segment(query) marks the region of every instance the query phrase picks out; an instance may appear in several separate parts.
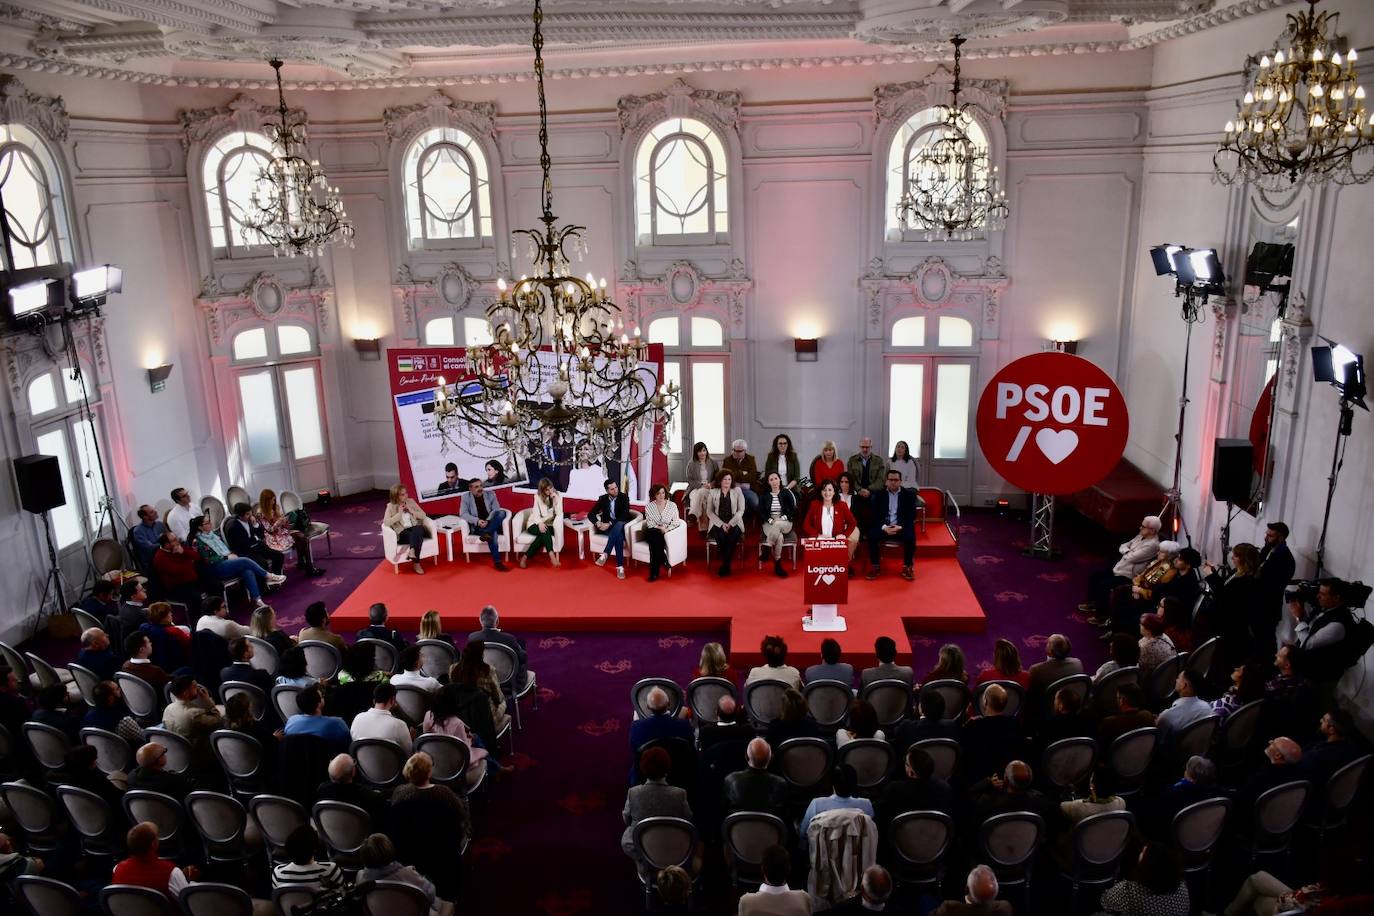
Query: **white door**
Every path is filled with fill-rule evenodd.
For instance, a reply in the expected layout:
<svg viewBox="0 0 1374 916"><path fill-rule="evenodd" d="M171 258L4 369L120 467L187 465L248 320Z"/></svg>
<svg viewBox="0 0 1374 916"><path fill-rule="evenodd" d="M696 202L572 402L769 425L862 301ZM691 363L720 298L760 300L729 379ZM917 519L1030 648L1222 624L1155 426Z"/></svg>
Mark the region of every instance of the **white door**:
<svg viewBox="0 0 1374 916"><path fill-rule="evenodd" d="M318 490L333 486L323 414L318 365L312 361L240 370L235 373L241 409L242 438L248 488L252 493L263 489L294 490L307 499Z"/></svg>
<svg viewBox="0 0 1374 916"><path fill-rule="evenodd" d="M888 364L888 455L897 441L905 441L918 464L919 484L950 491L959 502L967 504L971 496L972 466L972 412L975 406L972 396L975 362L971 357L892 357Z"/></svg>

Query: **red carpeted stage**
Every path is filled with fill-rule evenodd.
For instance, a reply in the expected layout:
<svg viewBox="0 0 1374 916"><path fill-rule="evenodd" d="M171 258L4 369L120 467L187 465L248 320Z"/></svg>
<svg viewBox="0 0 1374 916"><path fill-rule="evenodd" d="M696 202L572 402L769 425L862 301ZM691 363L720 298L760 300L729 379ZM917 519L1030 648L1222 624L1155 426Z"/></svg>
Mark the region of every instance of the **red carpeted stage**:
<svg viewBox="0 0 1374 916"><path fill-rule="evenodd" d="M760 642L765 634L781 634L789 645L789 660L801 666L819 661L819 645L828 634L802 631L802 581L796 573L783 581L772 575L771 562L758 571L750 547L730 578L722 579L706 568L700 536L692 530L690 559L656 583L648 583L645 564L629 564L625 581L616 580L613 564L596 568L590 555L580 562L571 538L563 550L561 569L552 569L544 556L527 568L498 573L486 553L448 563L445 550L437 566L427 560L423 577L403 566L398 576L389 562L382 562L331 615L331 627L346 634L367 625L369 605L379 601L387 603L393 627L415 633L420 617L430 609L440 610L445 631L463 634L477 628L476 616L482 605L491 603L501 612L502 626L516 632L729 631L729 647L735 668L758 663ZM868 651L879 635L900 635L905 628L920 632L982 632L985 616L954 554L955 546L943 524L933 522L919 539L914 583L900 577L900 558L892 548L884 551L883 574L871 582L859 575L850 581L849 603L840 610L849 625L846 632L833 635L849 648ZM858 571L866 570L865 545L861 545ZM907 640L898 639L899 655L907 655Z"/></svg>

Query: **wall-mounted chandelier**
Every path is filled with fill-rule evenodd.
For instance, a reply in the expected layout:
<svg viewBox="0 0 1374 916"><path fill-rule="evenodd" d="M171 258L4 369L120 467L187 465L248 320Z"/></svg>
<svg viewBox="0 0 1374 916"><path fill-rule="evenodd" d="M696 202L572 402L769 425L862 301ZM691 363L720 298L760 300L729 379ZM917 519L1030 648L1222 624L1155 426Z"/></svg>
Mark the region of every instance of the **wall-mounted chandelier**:
<svg viewBox="0 0 1374 916"><path fill-rule="evenodd" d="M512 232L512 246L524 245L535 275L522 277L508 290L504 279L498 280L499 298L487 310L494 341L488 346L467 348L468 370L475 377L456 390L441 377L435 392L435 422L445 444L498 443L511 455L524 455L547 429L555 440L577 448L557 451L553 460L562 464L574 463L580 453L618 461L625 455L625 436L634 440L631 461L653 447L665 447L662 431L678 405L679 389L675 383L658 386L654 372L642 364L649 348L638 327L625 329L619 308L607 293L606 281L573 276L565 246L571 244L580 259L586 252L582 225L558 226L554 216L544 75L541 2L534 0L532 41L538 101L543 227Z"/></svg>
<svg viewBox="0 0 1374 916"><path fill-rule="evenodd" d="M306 159L307 143L305 124L292 121L285 101L281 73L282 61L274 59L269 62L275 72L279 98L280 124L266 124L265 129L276 154L260 172L241 222L250 235L272 247L274 256L319 256L327 245L345 242L353 245L354 228L348 218L336 187L331 187L318 161Z"/></svg>
<svg viewBox="0 0 1374 916"><path fill-rule="evenodd" d="M968 131L974 122L967 103L960 104L961 78L961 46L967 40L957 35L951 39L954 49L954 65L950 104L936 106L938 121L930 130L934 138L919 149L909 165L907 184L897 206L898 223L903 231L913 227L924 231L926 240L970 240L988 231L1004 228L1009 211L996 166L991 163L987 144L975 142Z"/></svg>
<svg viewBox="0 0 1374 916"><path fill-rule="evenodd" d="M1358 184L1374 178L1374 162L1363 172L1355 170L1354 156L1374 150L1374 125L1365 107L1365 91L1356 78L1357 52L1352 48L1343 54L1345 39L1334 32L1338 13L1316 12L1317 0L1308 0L1309 9L1287 16L1288 26L1272 48L1246 61L1246 92L1237 106L1236 118L1226 123L1224 140L1214 156L1215 175L1222 183L1253 182L1274 190L1305 180L1315 183Z"/></svg>

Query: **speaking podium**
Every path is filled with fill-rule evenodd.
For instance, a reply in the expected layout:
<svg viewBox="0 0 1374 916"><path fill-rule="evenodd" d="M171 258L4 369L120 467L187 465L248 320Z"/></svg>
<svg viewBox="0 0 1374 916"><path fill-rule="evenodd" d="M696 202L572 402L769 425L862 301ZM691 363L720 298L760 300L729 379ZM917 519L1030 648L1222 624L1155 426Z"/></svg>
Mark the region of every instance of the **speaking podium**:
<svg viewBox="0 0 1374 916"><path fill-rule="evenodd" d="M804 603L811 606L811 613L803 616L803 629L808 632L842 632L847 628L845 619L838 614L838 606L847 602L848 580L848 542L846 538L818 537L801 539L804 555L803 596Z"/></svg>

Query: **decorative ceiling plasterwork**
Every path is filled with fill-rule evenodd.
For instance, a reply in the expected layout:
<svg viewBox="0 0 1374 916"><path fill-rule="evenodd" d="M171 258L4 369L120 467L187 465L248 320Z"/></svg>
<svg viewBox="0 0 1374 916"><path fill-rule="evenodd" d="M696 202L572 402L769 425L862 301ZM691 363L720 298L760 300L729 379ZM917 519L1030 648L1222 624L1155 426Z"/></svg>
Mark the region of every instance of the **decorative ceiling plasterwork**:
<svg viewBox="0 0 1374 916"><path fill-rule="evenodd" d="M314 324L321 339L328 331L333 292L324 269L318 266L312 270L307 285L290 288L281 278L269 271L260 272L239 289L224 289L215 276L204 277L197 303L204 314L212 343L217 347L224 343L233 327L246 321L270 321L293 317L303 319Z"/></svg>
<svg viewBox="0 0 1374 916"><path fill-rule="evenodd" d="M640 277L636 262L630 261L623 266L616 290L617 298L624 303L625 320L627 325L634 321L644 328L647 317L666 310L679 313L702 309L725 320L731 339L743 338L746 334L747 300L753 285L752 279L746 276L743 262L737 259L731 263L728 277L712 277L707 275L693 262L686 260L675 261L669 265L661 277Z"/></svg>
<svg viewBox="0 0 1374 916"><path fill-rule="evenodd" d="M930 0L859 0L860 15L854 27L854 37L866 42L885 45L918 43L957 34L972 38L978 38L1033 31L1062 23L1069 18L1071 3L1067 0L1024 0L1011 4L998 0L965 0L955 3L937 3Z"/></svg>
<svg viewBox="0 0 1374 916"><path fill-rule="evenodd" d="M191 144L207 141L229 130L259 131L265 121L279 119L278 109L241 94L235 96L226 106L180 111L179 120L182 131L182 146L188 149ZM292 124L306 124L306 113L301 109L288 109L288 116Z"/></svg>
<svg viewBox="0 0 1374 916"><path fill-rule="evenodd" d="M441 92L436 91L419 104L386 107L383 114L386 132L393 141L404 139L424 128L439 127L457 127L480 139L494 139L496 109L493 103L453 99Z"/></svg>
<svg viewBox="0 0 1374 916"><path fill-rule="evenodd" d="M953 73L940 64L925 80L879 85L874 92L874 107L876 123L881 124L888 120L902 119L911 113L937 105L950 103L953 80ZM987 80L965 79L961 77L961 98L971 103L991 117L1004 121L1009 90L1008 80Z"/></svg>
<svg viewBox="0 0 1374 916"><path fill-rule="evenodd" d="M737 132L741 99L740 93L733 91L697 90L680 78L663 91L640 96L633 95L620 97L617 104L619 125L622 135L630 136L646 126L667 118L696 117L703 116L729 132Z"/></svg>
<svg viewBox="0 0 1374 916"><path fill-rule="evenodd" d="M959 306L980 312L980 339L998 339L1000 332L1000 299L1010 283L1000 258L988 257L980 274L961 274L939 257L928 257L907 275L886 275L884 261L874 258L859 283L866 295L869 321L867 337L884 338L885 316L893 309L924 308Z"/></svg>
<svg viewBox="0 0 1374 916"><path fill-rule="evenodd" d="M0 75L0 118L5 123L20 123L30 126L47 139L59 144L67 139L69 119L63 100L60 96L44 96L33 93L19 80L9 75Z"/></svg>

